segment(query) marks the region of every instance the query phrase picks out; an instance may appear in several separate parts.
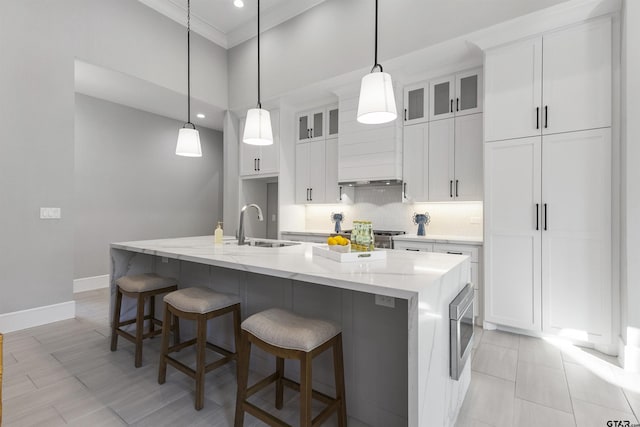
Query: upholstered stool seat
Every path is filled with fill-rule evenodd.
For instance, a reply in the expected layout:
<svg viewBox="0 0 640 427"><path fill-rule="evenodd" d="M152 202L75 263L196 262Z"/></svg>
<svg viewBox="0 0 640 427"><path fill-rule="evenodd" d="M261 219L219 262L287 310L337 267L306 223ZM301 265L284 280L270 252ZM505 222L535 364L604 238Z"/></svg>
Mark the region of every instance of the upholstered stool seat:
<svg viewBox="0 0 640 427"><path fill-rule="evenodd" d="M120 277L115 281L116 287L116 296L112 322L111 351L116 351L118 336L122 336L135 344L135 367L140 367L142 363L142 352L143 340L161 334L161 329L155 329L155 325L162 326L162 322L155 318L155 296L177 290L177 283L175 279L161 276L154 273L146 273ZM136 317L132 319L121 321L121 312L123 295L137 300ZM135 336L121 327L136 323ZM144 333L144 320L149 320L149 331ZM145 314L145 303L149 298L149 314Z"/></svg>
<svg viewBox="0 0 640 427"><path fill-rule="evenodd" d="M163 384L166 380L167 363L195 380L196 386L195 409L200 411L204 404L204 390L205 374L237 358L237 350L239 346L241 313L240 312L240 298L234 295L216 292L207 288L191 287L172 292L164 296L165 305L163 334L158 377L158 383ZM217 345L207 342L207 321L213 318L221 316L228 313L233 313L235 352L232 352ZM172 317L175 324L179 324L177 319L182 318L196 321L196 338L184 342L174 341L174 345L169 347L169 326ZM170 356L170 354L192 345L196 345L196 370ZM224 357L206 365L206 348L214 351Z"/></svg>
<svg viewBox="0 0 640 427"><path fill-rule="evenodd" d="M270 425L288 425L250 402L248 398L271 383L276 382L276 394L275 405L278 410L283 408L283 385L300 391L300 427L308 427L320 425L335 412L338 417L338 426L346 427L346 411L341 329L337 324L324 320L306 318L288 311L274 308L250 316L241 324L240 355L238 365L238 384L236 404L235 427L243 426L245 411ZM334 374L336 397L334 398L312 389L312 359L330 348L333 349ZM276 357L276 372L248 388L248 378L251 347L252 343ZM284 376L284 359L296 359L300 361L300 384ZM312 397L328 405L312 420L311 401Z"/></svg>

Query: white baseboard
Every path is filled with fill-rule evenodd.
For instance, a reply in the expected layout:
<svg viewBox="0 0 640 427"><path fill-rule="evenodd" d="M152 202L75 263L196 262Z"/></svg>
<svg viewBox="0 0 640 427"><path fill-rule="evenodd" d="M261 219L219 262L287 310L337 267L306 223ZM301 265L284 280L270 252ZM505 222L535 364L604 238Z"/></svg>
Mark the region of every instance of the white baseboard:
<svg viewBox="0 0 640 427"><path fill-rule="evenodd" d="M69 301L61 303L3 314L0 314L0 332L7 333L63 320L70 319L75 317L75 301Z"/></svg>
<svg viewBox="0 0 640 427"><path fill-rule="evenodd" d="M622 339L622 337L618 337L618 358L621 366L626 370L632 372L640 373L640 348L630 345L626 345Z"/></svg>
<svg viewBox="0 0 640 427"><path fill-rule="evenodd" d="M86 277L84 278L74 279L73 284L73 292L75 293L82 292L99 289L108 288L110 284L110 275L99 275L101 276Z"/></svg>

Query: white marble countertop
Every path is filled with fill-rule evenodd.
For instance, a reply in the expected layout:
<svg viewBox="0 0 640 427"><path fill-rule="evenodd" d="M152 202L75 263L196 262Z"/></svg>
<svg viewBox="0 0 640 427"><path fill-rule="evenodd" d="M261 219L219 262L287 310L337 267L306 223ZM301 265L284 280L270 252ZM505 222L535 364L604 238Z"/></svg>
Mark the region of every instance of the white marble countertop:
<svg viewBox="0 0 640 427"><path fill-rule="evenodd" d="M281 234L302 235L327 236L328 236L332 234L335 234L335 231L331 230L308 230L306 231L282 231Z"/></svg>
<svg viewBox="0 0 640 427"><path fill-rule="evenodd" d="M222 244L214 244L213 236L192 237L113 243L112 248L160 256L262 274L327 285L340 288L360 291L408 299L438 283L442 276L455 267L466 260L466 256L424 252L420 253L388 250L386 260L343 263L312 255L312 243L301 243L297 245L278 248L269 248L246 246L239 246L233 241L226 241Z"/></svg>
<svg viewBox="0 0 640 427"><path fill-rule="evenodd" d="M419 236L416 234L405 234L392 237L394 240L403 241L429 242L438 243L466 244L475 245L483 245L483 236L467 236L445 235L433 235Z"/></svg>

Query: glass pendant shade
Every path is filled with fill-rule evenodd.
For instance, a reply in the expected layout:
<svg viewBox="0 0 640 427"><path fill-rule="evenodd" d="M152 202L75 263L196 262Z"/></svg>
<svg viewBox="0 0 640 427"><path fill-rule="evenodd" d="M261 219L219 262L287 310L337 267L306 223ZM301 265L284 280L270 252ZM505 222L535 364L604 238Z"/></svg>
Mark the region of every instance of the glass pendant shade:
<svg viewBox="0 0 640 427"><path fill-rule="evenodd" d="M197 129L185 128L180 128L176 148L176 155L184 156L189 157L202 157L201 145L200 142L199 133Z"/></svg>
<svg viewBox="0 0 640 427"><path fill-rule="evenodd" d="M392 81L391 77L388 73L382 72L371 72L363 77L361 81L361 87L358 106L357 117L357 121L364 124L379 124L389 122L397 118L397 112Z"/></svg>
<svg viewBox="0 0 640 427"><path fill-rule="evenodd" d="M259 108L248 109L243 136L243 142L250 145L255 145L264 146L273 144L273 138L270 114L266 109Z"/></svg>

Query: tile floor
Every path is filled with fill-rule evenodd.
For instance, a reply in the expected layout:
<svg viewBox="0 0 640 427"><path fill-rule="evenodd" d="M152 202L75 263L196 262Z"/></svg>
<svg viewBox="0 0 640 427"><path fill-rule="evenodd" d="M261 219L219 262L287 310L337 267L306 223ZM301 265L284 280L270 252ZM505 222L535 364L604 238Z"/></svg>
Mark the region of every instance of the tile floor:
<svg viewBox="0 0 640 427"><path fill-rule="evenodd" d="M133 368L133 344L120 338L118 352L109 352L108 290L99 290L76 294L78 318L4 335L3 426L123 426L229 426L233 424L235 397L235 376L231 367L223 367L207 376L205 408L199 412L193 409L193 382L184 375L169 367L167 382L161 386L156 382L159 338L145 342L143 368ZM629 420L632 425L640 414L640 375L628 375L618 367L616 359L575 347L507 333L477 329L472 368L472 383L456 426L607 426L607 420ZM285 407L280 414L290 423L297 424L297 395L287 389L285 396ZM272 408L273 390L269 387L255 396L254 403L266 409ZM247 414L245 426L262 425ZM349 419L349 426L363 426L357 420ZM194 356L183 350L180 357L188 358Z"/></svg>

